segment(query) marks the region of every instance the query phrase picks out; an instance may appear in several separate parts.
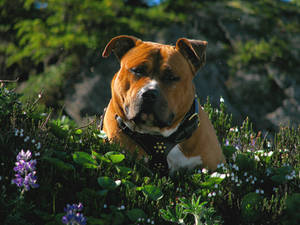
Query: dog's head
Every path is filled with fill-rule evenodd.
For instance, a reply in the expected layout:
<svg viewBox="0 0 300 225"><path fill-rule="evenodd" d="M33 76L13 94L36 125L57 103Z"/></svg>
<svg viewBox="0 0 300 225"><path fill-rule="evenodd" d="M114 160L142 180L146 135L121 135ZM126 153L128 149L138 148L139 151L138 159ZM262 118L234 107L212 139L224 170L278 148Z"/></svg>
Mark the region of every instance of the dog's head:
<svg viewBox="0 0 300 225"><path fill-rule="evenodd" d="M157 134L168 136L177 129L181 121L193 103L195 91L192 81L196 73L205 63L205 53L207 42L198 40L190 40L183 38L177 40L176 46L166 45L150 42L144 42L132 36L117 36L108 43L103 53L103 57L108 57L113 51L120 62L120 69L115 75L112 82L112 96L114 107L117 113L132 130L142 133Z"/></svg>

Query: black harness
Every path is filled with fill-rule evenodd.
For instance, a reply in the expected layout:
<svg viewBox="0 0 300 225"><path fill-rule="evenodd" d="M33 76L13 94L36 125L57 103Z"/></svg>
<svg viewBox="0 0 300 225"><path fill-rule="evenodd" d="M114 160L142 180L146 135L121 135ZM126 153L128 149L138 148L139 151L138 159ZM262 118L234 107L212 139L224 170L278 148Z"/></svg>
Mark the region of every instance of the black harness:
<svg viewBox="0 0 300 225"><path fill-rule="evenodd" d="M173 149L173 147L187 139L192 136L193 132L199 127L200 123L199 117L198 115L199 111L199 107L197 97L195 99L190 109L187 113L184 118L181 122L178 128L174 133L167 137L160 135L142 134L131 130L127 127L122 118L116 115L116 119L120 129L133 140L139 145L143 148L143 149L150 157L149 163L150 167L157 171L162 175L167 175L169 171L168 169L167 156L169 152Z"/></svg>

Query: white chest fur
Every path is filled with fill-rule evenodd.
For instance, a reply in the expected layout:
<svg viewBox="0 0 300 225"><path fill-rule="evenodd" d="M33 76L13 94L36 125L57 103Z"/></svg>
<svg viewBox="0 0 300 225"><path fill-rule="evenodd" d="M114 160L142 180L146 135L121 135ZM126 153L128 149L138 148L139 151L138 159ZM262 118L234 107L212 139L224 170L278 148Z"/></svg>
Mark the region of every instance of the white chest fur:
<svg viewBox="0 0 300 225"><path fill-rule="evenodd" d="M202 161L200 156L188 157L185 156L180 149L180 145L176 145L169 153L167 156L167 160L170 172L171 173L181 168L185 168L192 169L197 166L202 164Z"/></svg>

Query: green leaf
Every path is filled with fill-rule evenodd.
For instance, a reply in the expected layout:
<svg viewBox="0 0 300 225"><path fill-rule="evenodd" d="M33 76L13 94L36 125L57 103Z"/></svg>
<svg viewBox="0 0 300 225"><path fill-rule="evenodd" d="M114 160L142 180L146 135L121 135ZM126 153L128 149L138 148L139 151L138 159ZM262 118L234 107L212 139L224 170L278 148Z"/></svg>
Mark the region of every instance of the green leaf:
<svg viewBox="0 0 300 225"><path fill-rule="evenodd" d="M91 225L103 225L107 224L107 220L106 222L105 220L92 217L87 217L88 224Z"/></svg>
<svg viewBox="0 0 300 225"><path fill-rule="evenodd" d="M77 129L75 132L75 134L79 135L82 134L82 130L81 129Z"/></svg>
<svg viewBox="0 0 300 225"><path fill-rule="evenodd" d="M65 162L56 158L48 157L43 157L43 161L44 160L52 164L57 168L63 170L69 170L67 171L73 170L75 169L73 165Z"/></svg>
<svg viewBox="0 0 300 225"><path fill-rule="evenodd" d="M183 221L187 215L185 212L184 207L183 209L182 204L176 204L175 209L174 208L174 207L167 206L166 209L160 209L160 213L162 217L164 220L180 224L182 224Z"/></svg>
<svg viewBox="0 0 300 225"><path fill-rule="evenodd" d="M123 166L117 166L116 168L118 173L119 173L126 176L127 174L128 176L131 172L132 174L132 172L131 168L130 168Z"/></svg>
<svg viewBox="0 0 300 225"><path fill-rule="evenodd" d="M122 183L128 188L130 189L135 187L135 186L132 182L125 179L122 179Z"/></svg>
<svg viewBox="0 0 300 225"><path fill-rule="evenodd" d="M114 214L114 218L112 224L113 225L120 225L124 224L124 220L125 220L124 216L121 212L117 212Z"/></svg>
<svg viewBox="0 0 300 225"><path fill-rule="evenodd" d="M77 163L87 168L96 168L98 167L97 162L91 155L85 152L75 152L73 155L73 160Z"/></svg>
<svg viewBox="0 0 300 225"><path fill-rule="evenodd" d="M248 221L249 222L253 222L257 221L260 217L261 216L262 198L260 195L254 192L252 192L247 194L242 198L241 205L241 212L244 220Z"/></svg>
<svg viewBox="0 0 300 225"><path fill-rule="evenodd" d="M236 162L237 166L242 170L240 171L253 171L255 168L255 160L249 156L250 155L243 153L239 153L241 154L238 154L236 158Z"/></svg>
<svg viewBox="0 0 300 225"><path fill-rule="evenodd" d="M283 184L287 183L288 179L287 181L286 176L292 172L293 168L290 166L282 166L284 167L276 168L272 168L272 173L275 175L271 176L271 180L278 184Z"/></svg>
<svg viewBox="0 0 300 225"><path fill-rule="evenodd" d="M127 212L127 215L129 219L133 222L137 222L139 218L144 218L145 220L147 216L143 210L135 208L136 209L132 209Z"/></svg>
<svg viewBox="0 0 300 225"><path fill-rule="evenodd" d="M231 145L227 146L224 146L222 150L223 150L223 154L225 155L226 159L228 159L232 158L233 154L238 150L233 146L229 146Z"/></svg>
<svg viewBox="0 0 300 225"><path fill-rule="evenodd" d="M280 175L282 174L278 175L271 176L271 180L278 184L283 184L287 183L287 178L286 180L285 175Z"/></svg>
<svg viewBox="0 0 300 225"><path fill-rule="evenodd" d="M206 179L206 181L201 183L200 186L203 188L214 188L215 184L220 184L224 179L225 178L217 177L209 177L207 181Z"/></svg>
<svg viewBox="0 0 300 225"><path fill-rule="evenodd" d="M124 155L118 152L107 152L105 155L105 157L109 159L110 161L111 159L111 162L115 164L119 163L123 161L125 157Z"/></svg>
<svg viewBox="0 0 300 225"><path fill-rule="evenodd" d="M101 190L96 193L103 197L104 196L106 196L108 192L108 190L107 189Z"/></svg>
<svg viewBox="0 0 300 225"><path fill-rule="evenodd" d="M159 188L153 185L144 185L146 186L139 187L135 190L142 191L146 197L148 197L153 200L156 201L160 200L163 196L163 194Z"/></svg>
<svg viewBox="0 0 300 225"><path fill-rule="evenodd" d="M92 156L97 159L104 162L109 163L112 161L102 155L94 151L92 151Z"/></svg>
<svg viewBox="0 0 300 225"><path fill-rule="evenodd" d="M117 186L117 185L114 180L109 177L105 176L101 177L100 176L97 180L99 185L103 188L108 190L112 190L116 188Z"/></svg>

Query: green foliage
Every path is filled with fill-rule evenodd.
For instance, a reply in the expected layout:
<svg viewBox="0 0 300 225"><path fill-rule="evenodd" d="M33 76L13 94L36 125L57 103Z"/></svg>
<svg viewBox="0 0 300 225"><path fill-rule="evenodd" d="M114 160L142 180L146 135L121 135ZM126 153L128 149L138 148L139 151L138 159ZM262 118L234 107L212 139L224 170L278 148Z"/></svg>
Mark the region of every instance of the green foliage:
<svg viewBox="0 0 300 225"><path fill-rule="evenodd" d="M23 6L25 11L35 9L37 15L33 18L28 17L15 23L14 28L16 31L17 43L10 43L6 49L7 59L7 66L17 63L27 58L33 60L35 63L44 62L45 66L49 65L49 60L53 58L58 58L55 60L62 61L67 56L74 54L80 57L83 54L87 54L88 50L102 49L107 40L116 35L123 33L131 33L133 34L144 33L154 25L164 23L174 19L173 14L167 14L163 11L163 7L158 7L150 8L146 5L139 7L134 7L127 4L121 0L103 0L99 1L95 0L82 1L74 0L55 0L47 1L47 6L43 8L37 8L34 1L29 0L25 0Z"/></svg>
<svg viewBox="0 0 300 225"><path fill-rule="evenodd" d="M199 167L191 171L179 171L171 177L159 177L151 172L142 160L138 160L135 155L127 154L122 147L105 142L95 123L85 128L78 129L73 121L64 116L57 119L51 118L51 111L41 114L30 104L21 104L19 100L20 96L2 87L0 91L0 114L1 125L6 132L0 132L1 185L0 200L1 210L0 219L4 225L13 224L59 224L63 215L63 210L67 203L82 202L85 207L83 212L89 224L222 224L297 224L299 220L298 208L300 180L299 176L300 166L299 161L300 129L282 128L275 136L273 141L253 131L250 121L246 120L239 126L233 127L224 105L214 110L207 101L205 109L213 120L221 140L227 163L219 165L215 173ZM40 187L26 192L21 196L16 186L10 182L14 177L13 169L15 157L21 149L29 149L37 162L37 181Z"/></svg>
<svg viewBox="0 0 300 225"><path fill-rule="evenodd" d="M262 198L259 194L252 192L250 192L243 197L241 203L241 212L243 217L246 221L253 222L257 221L260 218L261 214L262 202Z"/></svg>
<svg viewBox="0 0 300 225"><path fill-rule="evenodd" d="M135 188L137 189L135 190L141 191L143 192L145 196L150 198L152 200L156 201L161 199L162 197L163 199L163 194L159 188L153 185L146 185L144 186Z"/></svg>
<svg viewBox="0 0 300 225"><path fill-rule="evenodd" d="M300 216L299 207L298 207L300 203L300 193L294 193L287 197L286 202L286 209L284 213L284 224L290 225L294 225L298 224L300 220Z"/></svg>
<svg viewBox="0 0 300 225"><path fill-rule="evenodd" d="M235 69L234 72L238 70L254 64L263 63L271 63L283 57L284 54L287 50L287 46L285 42L273 36L270 40L267 41L263 39L259 41L251 40L244 43L238 42L236 48L236 53L228 62L231 68Z"/></svg>

